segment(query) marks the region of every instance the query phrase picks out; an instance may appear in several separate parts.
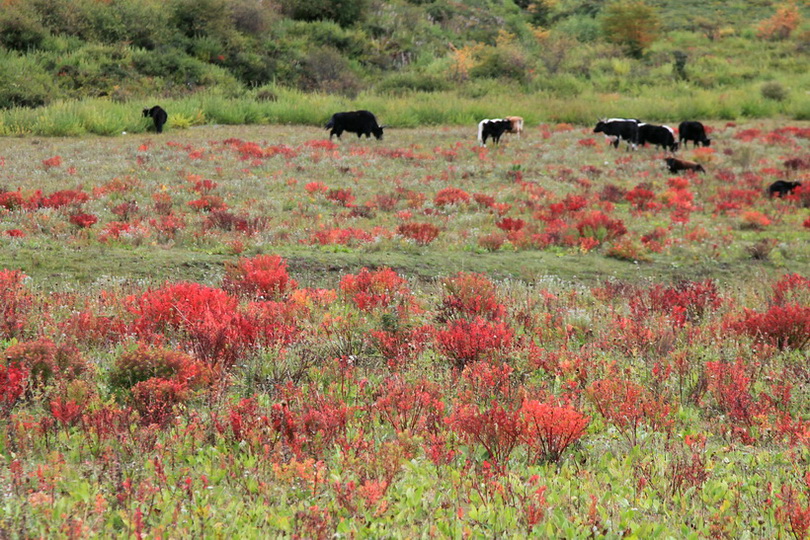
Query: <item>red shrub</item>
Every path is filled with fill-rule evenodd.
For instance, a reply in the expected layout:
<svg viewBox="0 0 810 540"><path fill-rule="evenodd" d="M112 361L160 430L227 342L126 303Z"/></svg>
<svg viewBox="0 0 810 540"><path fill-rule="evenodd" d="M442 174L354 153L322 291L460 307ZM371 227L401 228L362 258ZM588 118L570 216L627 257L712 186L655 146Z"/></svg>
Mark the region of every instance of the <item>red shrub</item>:
<svg viewBox="0 0 810 540"><path fill-rule="evenodd" d="M305 189L309 194L324 193L330 189L324 183L317 181L313 181L315 182L310 182L305 185Z"/></svg>
<svg viewBox="0 0 810 540"><path fill-rule="evenodd" d="M497 299L497 287L484 274L470 274L461 272L455 276L444 280L443 284L446 290L440 309L439 320L445 321L458 316L467 317L481 317L491 320L497 320L503 317L506 311L506 306Z"/></svg>
<svg viewBox="0 0 810 540"><path fill-rule="evenodd" d="M677 326L682 326L688 321L695 323L699 322L708 310L717 309L722 303L715 283L711 279L700 282L683 281L672 287L664 287L657 285L650 288L648 292L650 308L656 311L670 315ZM631 308L637 305L638 296L631 301Z"/></svg>
<svg viewBox="0 0 810 540"><path fill-rule="evenodd" d="M810 278L806 278L798 274L785 274L773 287L773 292L772 303L778 305L785 305L789 300L793 303L806 304L810 304Z"/></svg>
<svg viewBox="0 0 810 540"><path fill-rule="evenodd" d="M370 271L365 267L357 274L348 274L343 276L340 285L341 292L346 296L361 310L369 310L379 307L388 307L395 304L400 306L405 302L411 305L413 298L406 281L389 268L385 268L375 271Z"/></svg>
<svg viewBox="0 0 810 540"><path fill-rule="evenodd" d="M69 218L70 223L80 228L88 228L98 222L98 218L94 214L81 213L76 214L72 214Z"/></svg>
<svg viewBox="0 0 810 540"><path fill-rule="evenodd" d="M492 402L506 403L515 401L515 386L512 382L512 375L514 371L508 364L483 360L479 360L470 363L465 366L461 374L461 383L457 392L460 400L466 402L484 404Z"/></svg>
<svg viewBox="0 0 810 540"><path fill-rule="evenodd" d="M789 349L802 350L810 341L810 305L790 304L772 306L766 312L762 313L747 309L740 318L728 324L729 328L741 334L746 334L782 349Z"/></svg>
<svg viewBox="0 0 810 540"><path fill-rule="evenodd" d="M351 189L330 189L325 195L327 199L336 202L345 207L349 207L357 199L352 193Z"/></svg>
<svg viewBox="0 0 810 540"><path fill-rule="evenodd" d="M34 297L25 287L24 282L27 276L18 270L1 269L0 274L0 336L7 338L20 337L25 330L29 315L33 306Z"/></svg>
<svg viewBox="0 0 810 540"><path fill-rule="evenodd" d="M284 297L297 287L297 282L288 276L286 261L277 255L259 255L252 258L240 258L235 265L233 262L226 262L225 269L225 275L223 279L223 289L232 294L238 294L265 299Z"/></svg>
<svg viewBox="0 0 810 540"><path fill-rule="evenodd" d="M210 374L208 368L187 354L179 351L154 347L141 342L135 349L125 352L116 359L108 380L111 388L127 390L132 388L139 383L153 378L177 380L190 388L199 388L204 386L209 382Z"/></svg>
<svg viewBox="0 0 810 540"><path fill-rule="evenodd" d="M477 316L473 321L469 321L461 319L453 321L445 329L437 331L437 345L440 352L449 359L456 369L462 369L468 364L483 359L495 356L512 346L513 332L504 322L492 322Z"/></svg>
<svg viewBox="0 0 810 540"><path fill-rule="evenodd" d="M222 198L222 197L207 194L195 200L190 201L186 204L197 212L209 212L218 210L221 211L227 210L228 207Z"/></svg>
<svg viewBox="0 0 810 540"><path fill-rule="evenodd" d="M457 403L453 406L452 414L444 420L452 430L460 434L466 441L480 444L486 450L498 472L504 472L510 455L520 442L523 432L519 410L507 410L497 403L493 403L488 409L480 410L477 405Z"/></svg>
<svg viewBox="0 0 810 540"><path fill-rule="evenodd" d="M52 193L50 196L42 198L39 202L39 206L50 208L60 208L69 205L77 205L85 202L89 200L89 195L81 191L73 190L63 190Z"/></svg>
<svg viewBox="0 0 810 540"><path fill-rule="evenodd" d="M0 206L8 210L14 210L19 208L23 206L23 199L22 195L20 191L14 191L12 192L6 192L0 193Z"/></svg>
<svg viewBox="0 0 810 540"><path fill-rule="evenodd" d="M810 503L806 507L801 503L800 494L791 486L783 484L777 497L783 504L776 510L776 517L779 522L782 523L795 540L806 540L810 535ZM810 496L810 491L809 489L807 495Z"/></svg>
<svg viewBox="0 0 810 540"><path fill-rule="evenodd" d="M501 220L496 222L495 225L502 230L508 232L520 231L524 228L525 224L525 220L506 217Z"/></svg>
<svg viewBox="0 0 810 540"><path fill-rule="evenodd" d="M557 406L535 400L526 400L522 405L520 412L524 427L522 433L522 440L534 455L535 460L558 462L567 448L580 439L589 423L589 418L571 407L565 406Z"/></svg>
<svg viewBox="0 0 810 540"><path fill-rule="evenodd" d="M170 422L175 406L184 402L187 396L186 387L184 383L175 379L152 378L136 384L132 389L132 400L134 407L140 415L142 423L146 425L155 424L164 426Z"/></svg>
<svg viewBox="0 0 810 540"><path fill-rule="evenodd" d="M731 420L748 428L754 425L755 419L762 411L760 406L754 399L751 393L751 379L746 372L746 367L742 360L738 359L734 364L723 362L707 362L705 367L708 380L708 386L715 398L720 408Z"/></svg>
<svg viewBox="0 0 810 540"><path fill-rule="evenodd" d="M482 235L478 238L478 245L482 248L488 251L496 251L501 248L507 239L505 234L498 232L493 232L493 233Z"/></svg>
<svg viewBox="0 0 810 540"><path fill-rule="evenodd" d="M374 409L382 420L388 423L399 433L406 433L415 434L425 432L436 433L444 411L444 406L441 389L438 384L426 380L410 383L399 377L392 377L385 380L377 391L379 396L374 404Z"/></svg>
<svg viewBox="0 0 810 540"><path fill-rule="evenodd" d="M466 203L470 201L470 195L461 189L453 187L448 187L439 191L434 198L434 202L435 206L440 207L451 205Z"/></svg>
<svg viewBox="0 0 810 540"><path fill-rule="evenodd" d="M62 165L62 160L61 156L57 155L50 158L43 160L42 163L46 170L54 167L58 167Z"/></svg>
<svg viewBox="0 0 810 540"><path fill-rule="evenodd" d="M374 346L386 361L390 370L402 370L409 361L424 351L433 336L433 328L427 325L406 330L400 330L395 332L385 331L372 331L369 336Z"/></svg>
<svg viewBox="0 0 810 540"><path fill-rule="evenodd" d="M396 233L400 235L413 240L419 245L427 245L437 238L441 230L437 226L430 223L423 223L411 222L398 225Z"/></svg>
<svg viewBox="0 0 810 540"><path fill-rule="evenodd" d="M25 390L28 377L28 371L26 367L18 363L6 366L0 363L0 417L5 416L23 394Z"/></svg>
<svg viewBox="0 0 810 540"><path fill-rule="evenodd" d="M12 345L5 350L6 364L23 366L28 374L31 383L37 386L44 386L56 380L64 378L70 380L80 375L87 369L87 365L76 348L67 344L57 345L48 338L41 338L34 341L22 341Z"/></svg>
<svg viewBox="0 0 810 540"><path fill-rule="evenodd" d="M625 194L625 198L631 205L632 209L636 212L651 211L655 212L661 209L662 205L655 201L655 194L652 190L648 189L646 184L640 184Z"/></svg>
<svg viewBox="0 0 810 540"><path fill-rule="evenodd" d="M670 407L664 403L663 396L654 397L640 385L632 381L615 378L595 381L587 388L587 393L600 414L620 432L633 447L637 444L640 428L645 425L653 431L669 430L672 423L670 416Z"/></svg>
<svg viewBox="0 0 810 540"><path fill-rule="evenodd" d="M602 242L611 241L626 234L627 230L622 221L618 219L612 219L600 211L596 210L590 212L576 224L576 228L581 237L592 237Z"/></svg>
<svg viewBox="0 0 810 540"><path fill-rule="evenodd" d="M166 285L162 288L148 291L139 297L128 297L127 308L135 317L131 331L146 341L162 340L160 333L174 331L186 339L187 344L199 359L216 364L231 365L242 351L256 340L256 331L247 319L238 312L236 299L220 289L210 288L199 284L182 282Z"/></svg>

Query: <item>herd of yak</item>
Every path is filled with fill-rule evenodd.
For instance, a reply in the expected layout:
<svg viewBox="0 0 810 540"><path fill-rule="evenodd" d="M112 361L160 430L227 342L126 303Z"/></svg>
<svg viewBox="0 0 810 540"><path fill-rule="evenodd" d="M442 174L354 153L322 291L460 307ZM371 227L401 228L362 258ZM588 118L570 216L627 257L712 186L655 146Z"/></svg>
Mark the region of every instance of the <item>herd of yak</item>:
<svg viewBox="0 0 810 540"><path fill-rule="evenodd" d="M599 119L594 129L594 133L602 133L611 140L614 147L618 147L621 140L627 141L628 147L635 148L640 145L650 145L674 152L681 146L686 147L691 140L694 147L711 145L711 140L707 136L705 127L699 121L684 121L679 124L677 141L675 132L670 126L645 123L635 119L621 118ZM334 136L340 138L343 132L356 133L359 139L364 135L369 139L373 134L376 139L382 139L385 125L379 125L374 114L366 110L335 113L324 127L330 130L330 139ZM496 145L504 133L512 133L520 137L523 130L523 118L516 116L509 116L502 118L481 120L478 125L478 143L484 147L489 137ZM665 159L666 166L672 174L683 171L706 172L701 164L681 158L671 156ZM161 133L168 118L166 111L159 106L143 110L143 116L152 118L156 132ZM801 182L791 182L780 180L770 185L768 189L769 195L784 197L800 186Z"/></svg>

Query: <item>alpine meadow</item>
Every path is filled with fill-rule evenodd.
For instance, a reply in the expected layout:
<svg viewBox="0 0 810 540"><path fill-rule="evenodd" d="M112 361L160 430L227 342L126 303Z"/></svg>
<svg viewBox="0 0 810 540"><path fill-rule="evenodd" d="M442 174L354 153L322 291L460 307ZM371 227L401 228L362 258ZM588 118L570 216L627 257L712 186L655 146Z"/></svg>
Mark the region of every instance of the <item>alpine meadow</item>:
<svg viewBox="0 0 810 540"><path fill-rule="evenodd" d="M561 538L810 539L810 73L810 5L806 1L620 0L0 0L0 499L0 538Z"/></svg>

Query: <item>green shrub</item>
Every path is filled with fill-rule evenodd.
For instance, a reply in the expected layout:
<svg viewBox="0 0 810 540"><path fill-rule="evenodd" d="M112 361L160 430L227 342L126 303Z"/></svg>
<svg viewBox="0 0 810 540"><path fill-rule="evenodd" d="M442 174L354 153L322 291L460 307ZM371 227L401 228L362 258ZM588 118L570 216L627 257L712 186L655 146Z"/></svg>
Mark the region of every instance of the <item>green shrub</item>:
<svg viewBox="0 0 810 540"><path fill-rule="evenodd" d="M763 98L779 102L786 100L789 95L789 90L777 81L770 81L763 84L760 88L760 93Z"/></svg>
<svg viewBox="0 0 810 540"><path fill-rule="evenodd" d="M297 86L304 91L317 91L334 94L339 94L354 97L359 93L361 86L361 79L350 66L347 60L335 50L327 47L322 47L313 50L306 55L302 62Z"/></svg>
<svg viewBox="0 0 810 540"><path fill-rule="evenodd" d="M350 26L364 19L368 6L368 0L280 0L282 12L293 19L307 21L330 20L344 26Z"/></svg>
<svg viewBox="0 0 810 540"><path fill-rule="evenodd" d="M12 50L26 51L39 48L46 37L48 33L47 29L42 25L33 11L24 6L18 6L14 9L8 7L0 12L0 45Z"/></svg>
<svg viewBox="0 0 810 540"><path fill-rule="evenodd" d="M35 107L43 105L49 102L57 92L50 77L36 59L30 55L22 56L14 52L0 50L0 108L23 107Z"/></svg>
<svg viewBox="0 0 810 540"><path fill-rule="evenodd" d="M523 52L517 48L512 46L504 47L487 47L482 54L480 62L470 70L471 77L482 78L504 78L513 80L523 83L527 83L530 79L530 65L528 60Z"/></svg>
<svg viewBox="0 0 810 540"><path fill-rule="evenodd" d="M657 38L660 27L660 23L656 11L642 1L634 0L617 0L608 4L603 10L602 25L603 34L607 40L623 46L630 55L637 58L641 56Z"/></svg>
<svg viewBox="0 0 810 540"><path fill-rule="evenodd" d="M60 102L50 106L48 110L39 115L33 129L35 133L48 136L77 136L86 133L80 112L78 103L74 102Z"/></svg>
<svg viewBox="0 0 810 540"><path fill-rule="evenodd" d="M433 92L442 91L450 89L450 85L449 81L432 74L409 72L397 73L388 76L375 86L375 91L382 93L386 93L397 94L405 92Z"/></svg>

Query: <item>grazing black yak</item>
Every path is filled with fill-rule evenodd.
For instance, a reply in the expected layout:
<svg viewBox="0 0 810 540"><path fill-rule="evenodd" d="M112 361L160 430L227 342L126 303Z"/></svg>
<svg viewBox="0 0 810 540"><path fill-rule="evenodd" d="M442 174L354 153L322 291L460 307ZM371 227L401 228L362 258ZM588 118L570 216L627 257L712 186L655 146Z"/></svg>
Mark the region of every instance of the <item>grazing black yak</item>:
<svg viewBox="0 0 810 540"><path fill-rule="evenodd" d="M155 129L157 133L162 133L164 124L167 122L168 116L167 112L159 106L154 106L149 109L143 109L143 116L152 118L154 123Z"/></svg>

